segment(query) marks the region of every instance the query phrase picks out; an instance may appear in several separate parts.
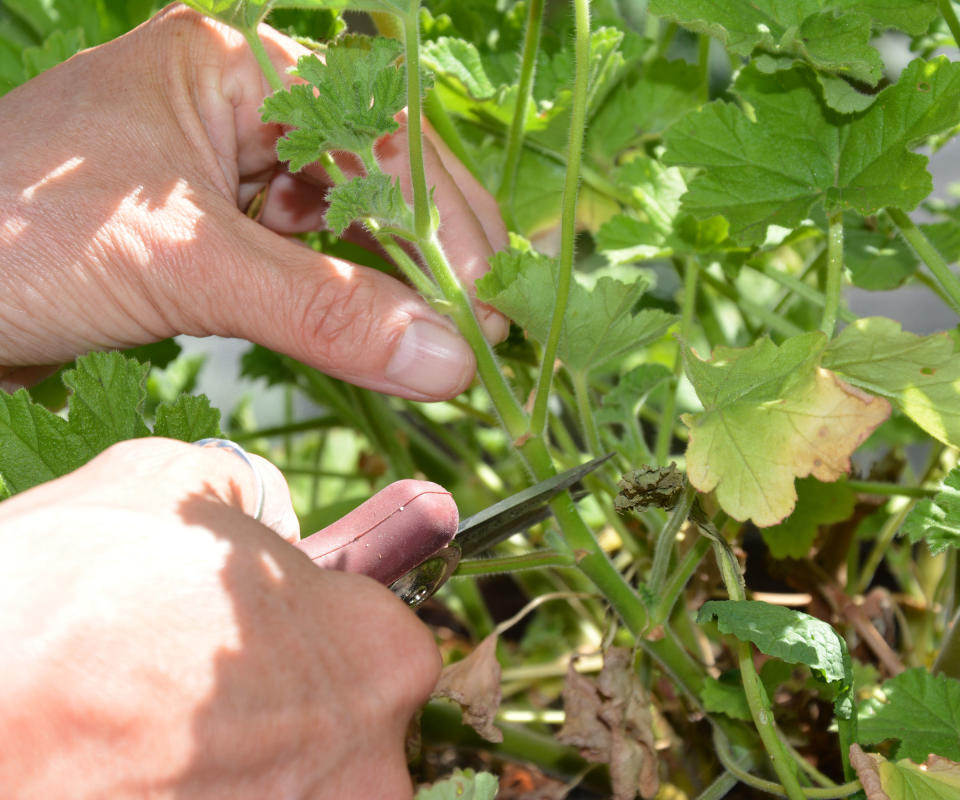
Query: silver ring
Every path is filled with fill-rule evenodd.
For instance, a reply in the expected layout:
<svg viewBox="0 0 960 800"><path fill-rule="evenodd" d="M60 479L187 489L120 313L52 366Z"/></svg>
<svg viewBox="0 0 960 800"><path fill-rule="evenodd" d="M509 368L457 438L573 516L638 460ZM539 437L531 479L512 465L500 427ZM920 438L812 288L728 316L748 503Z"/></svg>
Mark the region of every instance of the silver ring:
<svg viewBox="0 0 960 800"><path fill-rule="evenodd" d="M257 502L253 520L261 521L265 500L265 487L263 477L259 469L250 456L239 444L224 438L204 438L191 443L201 447L213 447L226 450L240 457L251 470L254 476L257 494Z"/></svg>

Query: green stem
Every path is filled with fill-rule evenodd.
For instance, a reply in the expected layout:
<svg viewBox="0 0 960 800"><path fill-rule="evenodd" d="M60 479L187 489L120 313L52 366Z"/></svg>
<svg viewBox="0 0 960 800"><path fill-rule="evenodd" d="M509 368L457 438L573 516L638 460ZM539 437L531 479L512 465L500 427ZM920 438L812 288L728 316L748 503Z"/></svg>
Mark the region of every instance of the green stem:
<svg viewBox="0 0 960 800"><path fill-rule="evenodd" d="M585 371L576 371L570 370L572 379L578 415L585 434L589 451L596 456L601 453L601 446L599 434L590 401L588 377Z"/></svg>
<svg viewBox="0 0 960 800"><path fill-rule="evenodd" d="M684 347L689 345L696 305L697 287L700 270L699 260L690 258L685 261L684 284L679 340L677 344L674 365L675 382L666 389L667 395L657 433L655 448L655 456L657 465L664 465L669 455L673 429L675 424L677 394L679 390L679 380L684 370Z"/></svg>
<svg viewBox="0 0 960 800"><path fill-rule="evenodd" d="M898 511L887 518L877 536L871 550L860 571L859 579L855 588L855 594L863 594L871 583L877 569L883 561L891 544L896 536L912 504L906 504Z"/></svg>
<svg viewBox="0 0 960 800"><path fill-rule="evenodd" d="M670 617L673 608L683 591L690 578L701 562L711 546L709 539L705 537L697 537L697 541L683 557L672 572L661 590L659 602L651 614L651 622L654 626L662 624Z"/></svg>
<svg viewBox="0 0 960 800"><path fill-rule="evenodd" d="M319 416L293 423L246 431L238 430L229 432L230 438L237 442L251 441L260 438L268 438L306 431L325 429L338 426L342 423L336 415L326 414Z"/></svg>
<svg viewBox="0 0 960 800"><path fill-rule="evenodd" d="M275 92L285 89L284 81L275 68L266 51L256 27L241 29L242 33L252 51L254 56L270 87Z"/></svg>
<svg viewBox="0 0 960 800"><path fill-rule="evenodd" d="M477 371L508 433L515 442L520 440L526 435L528 428L526 414L501 372L494 355L476 319L470 299L456 276L435 236L431 236L419 243L424 258L450 307L448 312L471 347L477 360Z"/></svg>
<svg viewBox="0 0 960 800"><path fill-rule="evenodd" d="M715 726L714 731L714 749L722 765L741 782L755 789L779 796L806 798L813 800L833 800L852 796L863 788L859 780L855 780L841 785L822 788L799 788L798 795L792 795L786 787L779 784L756 777L745 770L738 764L730 750L728 742L721 732Z"/></svg>
<svg viewBox="0 0 960 800"><path fill-rule="evenodd" d="M652 566L647 581L647 587L653 595L660 596L674 551L677 534L686 521L688 517L697 493L691 485L687 484L680 498L658 536Z"/></svg>
<svg viewBox="0 0 960 800"><path fill-rule="evenodd" d="M938 0L938 5L942 15L948 26L954 39L956 46L960 47L960 23L952 6L952 0Z"/></svg>
<svg viewBox="0 0 960 800"><path fill-rule="evenodd" d="M463 560L459 562L454 577L479 576L515 572L521 570L552 567L558 568L575 566L575 559L572 554L560 553L553 551L542 551L522 555L501 557Z"/></svg>
<svg viewBox="0 0 960 800"><path fill-rule="evenodd" d="M479 176L479 171L464 143L454 122L443 105L438 98L435 90L427 90L423 100L423 107L425 115L433 128L457 158L475 177Z"/></svg>
<svg viewBox="0 0 960 800"><path fill-rule="evenodd" d="M896 208L887 208L887 213L899 230L902 236L928 267L946 293L950 307L955 313L960 314L960 279L952 271L943 257L906 213Z"/></svg>
<svg viewBox="0 0 960 800"><path fill-rule="evenodd" d="M525 129L525 123L531 96L542 25L544 0L530 0L525 30L525 35L516 102L506 145L506 156L500 184L496 196L501 209L504 213L509 227L516 229L513 219L513 201Z"/></svg>
<svg viewBox="0 0 960 800"><path fill-rule="evenodd" d="M770 265L759 266L752 264L747 264L751 268L779 284L804 300L822 309L825 308L826 303L825 294L809 284ZM839 319L848 323L856 320L858 316L846 308L839 308L838 313Z"/></svg>
<svg viewBox="0 0 960 800"><path fill-rule="evenodd" d="M786 751L776 729L772 708L754 664L752 645L748 642L739 642L737 651L742 683L754 723L774 770L790 800L803 800L804 796L795 764ZM741 601L746 599L743 582L736 559L724 541L718 537L713 542L715 556L730 600Z"/></svg>
<svg viewBox="0 0 960 800"><path fill-rule="evenodd" d="M735 289L712 275L706 270L701 270L700 277L702 282L737 304L740 310L755 317L769 329L786 337L796 336L805 332L804 328L773 312L769 309L737 293Z"/></svg>
<svg viewBox="0 0 960 800"><path fill-rule="evenodd" d="M835 331L840 304L843 272L843 256L844 238L842 213L837 212L829 218L828 225L827 267L825 284L823 313L821 319L820 330L831 338Z"/></svg>
<svg viewBox="0 0 960 800"><path fill-rule="evenodd" d="M414 204L414 225L417 236L422 239L429 238L433 227L424 163L421 112L421 98L419 36L419 2L410 4L410 11L403 19L407 84L407 130L411 181Z"/></svg>
<svg viewBox="0 0 960 800"><path fill-rule="evenodd" d="M572 280L576 231L577 200L586 116L588 84L590 64L590 33L589 0L574 0L575 14L575 71L567 163L561 211L561 244L553 315L542 357L541 369L536 391L530 426L532 435L542 435L546 428L547 409L556 356L563 327Z"/></svg>

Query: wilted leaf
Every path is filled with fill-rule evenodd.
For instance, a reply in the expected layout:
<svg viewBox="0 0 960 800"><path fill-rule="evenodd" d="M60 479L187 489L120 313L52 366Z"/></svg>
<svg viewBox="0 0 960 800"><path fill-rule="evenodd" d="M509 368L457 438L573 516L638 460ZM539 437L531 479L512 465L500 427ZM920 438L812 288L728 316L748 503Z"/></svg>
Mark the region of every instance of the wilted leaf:
<svg viewBox="0 0 960 800"><path fill-rule="evenodd" d="M461 707L464 724L469 725L481 736L491 742L502 742L503 734L493 723L501 701L501 669L496 657L497 636L491 633L466 657L445 667L432 696L449 698Z"/></svg>
<svg viewBox="0 0 960 800"><path fill-rule="evenodd" d="M796 504L795 478L810 475L830 483L849 471L849 455L889 413L889 403L844 383L834 374L816 365L826 339L817 332L790 338L778 347L766 338L745 349L718 348L708 363L687 352L686 370L705 409L701 413L683 415L683 420L692 431L687 452L688 477L700 492L715 491L724 510L738 520L752 519L759 527L774 525L789 515Z"/></svg>
<svg viewBox="0 0 960 800"><path fill-rule="evenodd" d="M668 510L673 508L683 488L683 474L677 468L675 462L666 467L646 467L632 471L622 476L618 483L620 490L614 499L614 507L619 512L630 510L642 511L652 506Z"/></svg>
<svg viewBox="0 0 960 800"><path fill-rule="evenodd" d="M605 653L602 671L595 680L578 674L571 661L563 693L565 723L556 736L563 743L579 747L584 758L591 761L609 763L614 800L633 800L638 793L645 798L654 798L659 788L658 766L652 731L652 720L646 694L633 666L633 657L630 650L623 648L611 648Z"/></svg>

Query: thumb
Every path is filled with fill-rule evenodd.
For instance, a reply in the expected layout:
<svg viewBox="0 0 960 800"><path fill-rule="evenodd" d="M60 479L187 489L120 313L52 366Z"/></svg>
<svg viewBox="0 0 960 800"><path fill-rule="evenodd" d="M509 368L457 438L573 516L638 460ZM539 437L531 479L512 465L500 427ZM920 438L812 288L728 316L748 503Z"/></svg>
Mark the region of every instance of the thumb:
<svg viewBox="0 0 960 800"><path fill-rule="evenodd" d="M197 323L209 334L244 338L303 361L328 374L363 387L416 400L440 400L455 396L468 387L476 368L473 353L448 320L432 309L414 290L382 272L318 253L267 229L232 209L222 209L233 224L216 226L224 235L210 258L205 258L207 274L198 288L207 302L202 302ZM196 295L188 304L196 307Z"/></svg>

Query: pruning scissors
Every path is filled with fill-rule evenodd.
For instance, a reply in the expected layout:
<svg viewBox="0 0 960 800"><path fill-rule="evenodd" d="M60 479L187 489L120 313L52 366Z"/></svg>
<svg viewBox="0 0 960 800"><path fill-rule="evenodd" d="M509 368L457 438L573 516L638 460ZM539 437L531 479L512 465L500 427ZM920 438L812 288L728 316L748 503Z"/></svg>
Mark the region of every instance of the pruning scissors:
<svg viewBox="0 0 960 800"><path fill-rule="evenodd" d="M433 595L453 574L461 559L483 552L518 532L526 529L550 516L549 502L561 492L571 487L610 458L612 453L567 470L516 493L461 521L451 542L428 557L392 583L389 588L410 606L416 608Z"/></svg>

